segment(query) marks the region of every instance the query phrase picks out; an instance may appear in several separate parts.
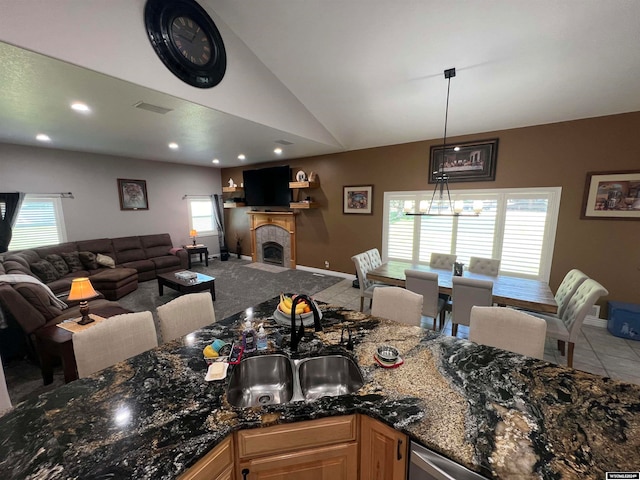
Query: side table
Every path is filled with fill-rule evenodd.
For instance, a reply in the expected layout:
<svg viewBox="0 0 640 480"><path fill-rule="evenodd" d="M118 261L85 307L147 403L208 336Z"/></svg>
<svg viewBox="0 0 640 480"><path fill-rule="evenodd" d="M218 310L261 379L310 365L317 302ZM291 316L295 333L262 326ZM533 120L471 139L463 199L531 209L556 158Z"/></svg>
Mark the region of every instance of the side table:
<svg viewBox="0 0 640 480"><path fill-rule="evenodd" d="M200 245L192 246L186 245L182 247L184 248L188 255L188 266L189 270L192 266L192 262L191 257L194 254L199 254L200 258L200 262L202 262L204 257L205 265L208 266L208 247L204 245Z"/></svg>

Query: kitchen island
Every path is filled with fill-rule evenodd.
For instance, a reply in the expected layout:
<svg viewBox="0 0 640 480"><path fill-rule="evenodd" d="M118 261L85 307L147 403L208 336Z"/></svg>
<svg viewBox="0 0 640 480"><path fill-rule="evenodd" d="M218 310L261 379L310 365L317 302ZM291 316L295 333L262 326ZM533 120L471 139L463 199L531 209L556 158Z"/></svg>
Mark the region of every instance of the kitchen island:
<svg viewBox="0 0 640 480"><path fill-rule="evenodd" d="M324 332L314 333L310 327L296 354L288 350L289 327L276 324L272 318L278 298L254 307L256 324L264 321L270 340L269 352L278 351L300 357L340 352L354 357L362 371L366 384L354 395L244 409L231 406L226 400L226 381L206 382L202 349L216 337L231 342L241 338L241 313L116 365L86 379L78 380L21 404L0 419L0 471L5 479L103 478L174 479L235 431L311 419L358 413L380 420L421 444L489 478L603 478L606 471L639 471L640 459L640 387L461 340L322 304ZM377 346L384 343L397 347L405 362L397 369L382 369L372 358ZM355 349L350 353L340 341L344 325L350 325Z"/></svg>

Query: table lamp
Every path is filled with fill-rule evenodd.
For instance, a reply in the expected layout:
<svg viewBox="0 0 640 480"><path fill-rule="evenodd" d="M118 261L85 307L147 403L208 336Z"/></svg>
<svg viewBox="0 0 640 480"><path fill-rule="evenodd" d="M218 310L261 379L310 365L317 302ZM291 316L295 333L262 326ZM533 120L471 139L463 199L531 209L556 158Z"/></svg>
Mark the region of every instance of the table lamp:
<svg viewBox="0 0 640 480"><path fill-rule="evenodd" d="M73 279L70 292L67 301L80 301L80 312L82 316L81 320L76 323L83 325L93 322L94 320L89 317L89 306L87 300L98 296L98 294L94 289L89 279L85 277L82 277Z"/></svg>
<svg viewBox="0 0 640 480"><path fill-rule="evenodd" d="M196 246L196 239L197 231L195 229L191 229L193 230L190 230L190 236L192 237L193 245L194 246Z"/></svg>

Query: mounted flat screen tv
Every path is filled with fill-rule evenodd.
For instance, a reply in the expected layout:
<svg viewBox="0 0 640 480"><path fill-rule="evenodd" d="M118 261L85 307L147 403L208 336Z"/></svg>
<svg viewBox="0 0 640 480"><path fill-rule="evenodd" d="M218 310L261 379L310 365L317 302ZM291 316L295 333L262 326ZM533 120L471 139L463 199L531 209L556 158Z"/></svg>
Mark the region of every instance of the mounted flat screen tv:
<svg viewBox="0 0 640 480"><path fill-rule="evenodd" d="M245 194L245 201L247 206L264 207L284 206L289 207L292 197L292 192L289 187L289 183L291 178L291 168L287 165L283 166L270 167L243 171L243 178Z"/></svg>

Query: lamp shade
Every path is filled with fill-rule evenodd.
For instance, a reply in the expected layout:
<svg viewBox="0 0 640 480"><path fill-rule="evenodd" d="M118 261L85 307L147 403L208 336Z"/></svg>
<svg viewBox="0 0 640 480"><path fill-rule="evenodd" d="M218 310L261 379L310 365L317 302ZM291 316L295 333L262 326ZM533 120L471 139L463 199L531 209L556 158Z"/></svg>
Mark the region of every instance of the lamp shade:
<svg viewBox="0 0 640 480"><path fill-rule="evenodd" d="M198 236L197 235L197 231L195 229L191 229L193 230L190 230L190 234L188 234L192 237Z"/></svg>
<svg viewBox="0 0 640 480"><path fill-rule="evenodd" d="M85 277L82 277L73 279L70 292L68 298L69 301L83 301L98 296L98 293L94 289L89 279Z"/></svg>

